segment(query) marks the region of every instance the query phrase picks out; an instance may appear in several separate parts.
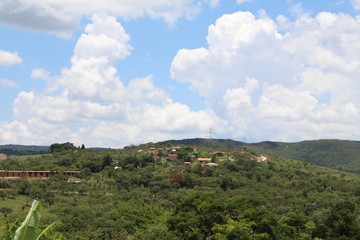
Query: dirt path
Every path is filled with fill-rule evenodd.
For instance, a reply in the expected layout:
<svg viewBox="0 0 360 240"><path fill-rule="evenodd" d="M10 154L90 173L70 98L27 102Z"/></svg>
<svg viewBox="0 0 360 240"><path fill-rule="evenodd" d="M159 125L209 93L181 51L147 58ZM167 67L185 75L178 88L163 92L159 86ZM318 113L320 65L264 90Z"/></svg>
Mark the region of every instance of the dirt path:
<svg viewBox="0 0 360 240"><path fill-rule="evenodd" d="M262 156L262 155L258 157L256 157L256 161L258 162L262 162L267 160L268 158L266 156Z"/></svg>

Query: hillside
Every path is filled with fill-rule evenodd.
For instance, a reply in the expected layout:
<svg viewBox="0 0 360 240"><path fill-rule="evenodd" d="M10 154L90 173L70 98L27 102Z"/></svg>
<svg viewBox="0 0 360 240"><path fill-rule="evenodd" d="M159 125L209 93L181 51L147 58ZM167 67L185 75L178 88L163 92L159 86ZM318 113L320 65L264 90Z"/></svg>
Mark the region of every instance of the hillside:
<svg viewBox="0 0 360 240"><path fill-rule="evenodd" d="M26 155L31 155L36 154L45 153L49 151L49 146L44 146L26 145L22 145L8 144L6 145L0 145L0 153L4 153L4 154L17 156Z"/></svg>
<svg viewBox="0 0 360 240"><path fill-rule="evenodd" d="M307 162L322 166L356 173L360 173L360 141L334 140L316 140L291 143L266 141L258 143L246 143L229 139L213 139L193 138L195 139L171 140L156 143L159 145L187 145L213 147L219 147L227 149L241 149L246 148L261 154L274 155ZM0 145L0 153L16 156L40 154L47 153L51 147L47 146L40 146L8 145ZM89 148L92 150L104 151L109 150L106 148Z"/></svg>
<svg viewBox="0 0 360 240"><path fill-rule="evenodd" d="M315 164L321 166L330 167L336 169L340 169L351 172L360 173L360 141L334 140L319 140L305 141L293 143L267 141L258 143L245 143L237 141L225 139L202 139L198 138L196 139L172 140L159 143L160 144L165 144L184 145L188 144L195 145L199 145L215 147L226 147L230 148L241 149L245 147L250 150L263 154L274 155L303 161Z"/></svg>
<svg viewBox="0 0 360 240"><path fill-rule="evenodd" d="M238 149L244 146L244 143L242 142L237 141L229 139L212 139L198 138L194 138L192 139L172 140L163 141L158 143L158 144L163 145L189 145L200 146L219 147L224 147Z"/></svg>
<svg viewBox="0 0 360 240"><path fill-rule="evenodd" d="M195 139L171 140L156 143L159 145L187 145L213 147L219 147L227 149L241 149L246 148L261 154L274 155L283 157L307 162L322 166L356 173L360 173L360 141L334 140L319 140L305 141L292 143L267 141L258 143L246 143L229 139L213 139L193 138ZM51 147L47 146L35 146L13 145L0 145L0 153L16 156L40 154L47 153ZM109 148L90 148L92 150L105 151Z"/></svg>
<svg viewBox="0 0 360 240"><path fill-rule="evenodd" d="M185 145L180 147L169 144L143 144L138 146L132 146L119 150L95 151L77 149L41 155L13 157L0 162L0 169L54 171L76 170L80 172L77 177L68 179L60 174L49 179L35 178L0 178L0 226L7 226L24 217L33 199L38 199L44 204L42 223L45 226L57 220L63 222L58 229L68 239L76 240L89 239L138 240L229 239L360 239L360 223L357 217L360 213L360 175L316 166L312 164L275 156L266 156L225 146ZM200 162L199 158L211 158L212 165ZM6 233L4 228L0 228L0 240ZM7 213L7 220L2 213Z"/></svg>
<svg viewBox="0 0 360 240"><path fill-rule="evenodd" d="M360 141L332 140L315 140L313 141L306 141L295 143L264 142L255 144L251 144L251 149L258 152L280 156L312 163L321 166L329 167L357 173L360 173Z"/></svg>
<svg viewBox="0 0 360 240"><path fill-rule="evenodd" d="M20 156L29 155L44 154L49 152L50 150L50 146L45 146L27 145L7 144L5 145L0 145L0 153L2 153L6 154L10 156ZM88 148L89 150L100 151L104 151L109 149L110 148L94 147L92 148Z"/></svg>

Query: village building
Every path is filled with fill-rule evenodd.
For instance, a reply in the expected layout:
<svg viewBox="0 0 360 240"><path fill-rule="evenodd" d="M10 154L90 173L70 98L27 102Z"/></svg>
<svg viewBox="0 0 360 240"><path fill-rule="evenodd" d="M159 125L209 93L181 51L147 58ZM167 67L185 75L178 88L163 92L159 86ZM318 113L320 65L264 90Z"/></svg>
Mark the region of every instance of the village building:
<svg viewBox="0 0 360 240"><path fill-rule="evenodd" d="M176 160L177 159L177 155L175 154L170 154L167 156L169 160Z"/></svg>
<svg viewBox="0 0 360 240"><path fill-rule="evenodd" d="M73 177L80 173L78 172L80 171L14 171L0 170L0 176L1 178L16 177L20 178L21 177L37 177L48 178L58 174L61 174L68 177Z"/></svg>
<svg viewBox="0 0 360 240"><path fill-rule="evenodd" d="M203 165L205 166L203 167L212 167L216 168L220 165L216 163L208 163Z"/></svg>
<svg viewBox="0 0 360 240"><path fill-rule="evenodd" d="M158 154L158 153L155 148L149 148L146 152L146 153L151 154Z"/></svg>
<svg viewBox="0 0 360 240"><path fill-rule="evenodd" d="M175 152L182 147L178 146L171 146L173 147L169 147L165 148L166 151L170 151Z"/></svg>
<svg viewBox="0 0 360 240"><path fill-rule="evenodd" d="M212 159L210 158L197 158L198 162L202 164L209 163L210 163Z"/></svg>
<svg viewBox="0 0 360 240"><path fill-rule="evenodd" d="M5 154L2 154L1 152L0 156L0 160L5 160L9 157Z"/></svg>
<svg viewBox="0 0 360 240"><path fill-rule="evenodd" d="M225 157L225 153L223 152L213 152L210 154L216 157Z"/></svg>

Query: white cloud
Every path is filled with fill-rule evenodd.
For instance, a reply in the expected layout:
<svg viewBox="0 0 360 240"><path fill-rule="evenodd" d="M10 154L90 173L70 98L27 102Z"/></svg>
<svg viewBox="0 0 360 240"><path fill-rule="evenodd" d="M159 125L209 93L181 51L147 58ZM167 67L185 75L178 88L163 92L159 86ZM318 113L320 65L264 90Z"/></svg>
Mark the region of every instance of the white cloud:
<svg viewBox="0 0 360 240"><path fill-rule="evenodd" d="M0 50L0 65L11 65L18 64L22 63L22 59L18 56L18 53L14 52L10 52L2 50Z"/></svg>
<svg viewBox="0 0 360 240"><path fill-rule="evenodd" d="M360 101L357 96L360 89L360 85L358 81L360 58L357 54L360 50L360 20L345 14L337 14L322 12L312 17L298 9L296 21L292 22L284 16L278 16L275 22L267 17L257 19L250 12L240 12L223 16L208 28L208 48L180 50L172 62L171 71L172 77L180 82L190 83L192 89L200 94L219 117L228 121L234 137L246 136L253 140L302 140L308 138L342 138L357 139L360 129L357 123L360 119Z"/></svg>
<svg viewBox="0 0 360 240"><path fill-rule="evenodd" d="M43 69L39 68L37 69L33 69L33 71L31 73L30 77L33 79L39 79L46 80L50 80L50 73Z"/></svg>
<svg viewBox="0 0 360 240"><path fill-rule="evenodd" d="M1 79L0 77L0 86L7 87L18 87L18 84L14 82L7 79Z"/></svg>
<svg viewBox="0 0 360 240"><path fill-rule="evenodd" d="M355 10L360 10L360 0L351 0L352 6L353 6Z"/></svg>
<svg viewBox="0 0 360 240"><path fill-rule="evenodd" d="M211 7L216 7L220 4L220 0L206 0L206 2L208 2Z"/></svg>
<svg viewBox="0 0 360 240"><path fill-rule="evenodd" d="M211 110L193 111L186 105L175 102L161 89L156 87L152 75L133 79L126 85L119 78L115 65L118 61L127 57L131 52L132 48L128 43L130 38L115 18L105 15L94 15L92 18L93 22L87 25L84 32L78 40L71 61L71 67L63 68L59 76L52 76L44 69L34 69L31 74L32 78L43 79L48 82L49 89L41 93L21 91L13 102L14 122L0 124L0 142L15 143L50 144L54 142L71 141L78 145L83 143L88 146L103 146L120 147L128 144L162 140L172 138L196 137L205 135L206 130L216 125L225 126L218 129L223 132L227 123L216 116Z"/></svg>
<svg viewBox="0 0 360 240"><path fill-rule="evenodd" d="M251 2L253 0L237 0L235 1L239 4L242 4L247 2Z"/></svg>
<svg viewBox="0 0 360 240"><path fill-rule="evenodd" d="M219 119L210 111L204 111L196 112L192 111L185 105L177 103L171 103L161 106L157 106L150 104L142 104L135 107L126 109L127 113L126 119L121 119L102 121L97 122L94 126L86 126L71 135L79 143L84 142L94 146L122 146L132 144L150 142L156 142L161 140L189 138L194 137L205 137L208 129L215 125L224 125L227 123ZM218 130L224 130L222 128Z"/></svg>
<svg viewBox="0 0 360 240"><path fill-rule="evenodd" d="M9 123L0 123L0 127L1 131L0 139L2 143L17 143L29 145L42 145L45 143L52 143L57 142L60 140L66 141L69 137L65 137L72 135L70 129L61 127L45 122L40 119L32 118L34 119L29 118L24 121L20 121L16 120Z"/></svg>
<svg viewBox="0 0 360 240"><path fill-rule="evenodd" d="M43 31L64 37L68 37L73 30L77 29L83 16L89 16L95 13L104 13L124 19L132 19L145 16L148 16L155 19L160 18L165 20L170 25L174 25L179 18L191 19L198 15L201 10L201 5L209 0L154 0L150 1L128 0L108 0L98 1L70 0L59 1L49 0L13 0L9 1L2 1L0 4L0 22L18 27L39 31ZM216 6L219 0L211 0L209 4Z"/></svg>
<svg viewBox="0 0 360 240"><path fill-rule="evenodd" d="M68 141L89 146L115 146L174 138L205 137L207 129L215 127L218 134L223 134L229 137L246 137L249 141L268 140L292 141L313 138L336 138L359 139L360 101L358 97L360 86L358 79L360 72L360 19L348 15L323 12L312 17L299 10L296 20L292 21L282 15L273 20L266 16L257 18L250 12L240 12L223 16L209 27L207 39L208 46L196 49L181 49L172 61L171 76L179 82L189 83L194 91L204 98L210 109L195 112L183 104L175 102L161 89L157 88L152 75L133 79L127 84L122 82L114 64L130 55L133 48L129 44L130 37L114 17L95 14L76 44L70 67L63 68L59 76L52 76L44 69L34 69L30 77L47 80L49 87L44 93L22 91L14 102L14 122L0 123L0 141L5 142L49 144L53 142Z"/></svg>

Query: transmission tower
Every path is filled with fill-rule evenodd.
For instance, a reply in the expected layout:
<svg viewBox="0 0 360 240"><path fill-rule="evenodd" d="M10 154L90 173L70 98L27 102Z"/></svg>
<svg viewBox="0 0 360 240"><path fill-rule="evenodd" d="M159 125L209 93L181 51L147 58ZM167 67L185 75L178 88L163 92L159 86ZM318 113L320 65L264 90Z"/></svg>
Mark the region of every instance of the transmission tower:
<svg viewBox="0 0 360 240"><path fill-rule="evenodd" d="M209 139L212 139L212 134L215 133L212 128L210 128L208 133L209 135Z"/></svg>

